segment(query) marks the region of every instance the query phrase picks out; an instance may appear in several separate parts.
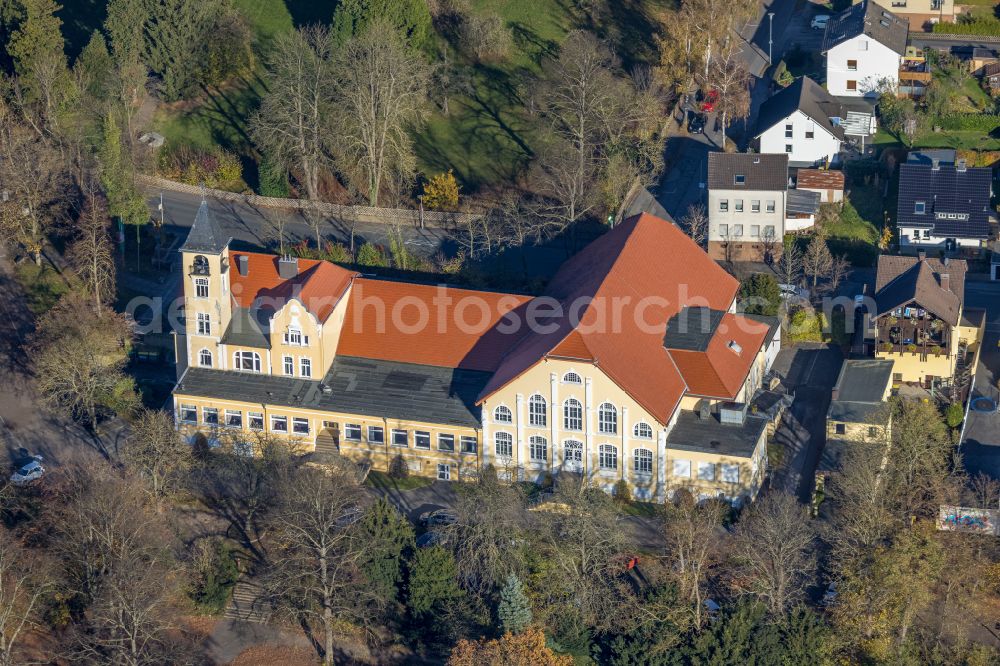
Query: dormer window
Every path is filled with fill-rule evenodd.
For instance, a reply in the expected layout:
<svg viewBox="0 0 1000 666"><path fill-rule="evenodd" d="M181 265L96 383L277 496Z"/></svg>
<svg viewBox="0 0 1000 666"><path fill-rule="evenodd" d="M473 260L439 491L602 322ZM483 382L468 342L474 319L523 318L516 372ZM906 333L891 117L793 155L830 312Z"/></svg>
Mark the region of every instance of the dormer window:
<svg viewBox="0 0 1000 666"><path fill-rule="evenodd" d="M923 215L926 211L926 203L923 201L916 201L914 204L914 210L915 214Z"/></svg>
<svg viewBox="0 0 1000 666"><path fill-rule="evenodd" d="M746 181L746 176L743 174L736 174L734 177L734 183L737 185L744 185Z"/></svg>
<svg viewBox="0 0 1000 666"><path fill-rule="evenodd" d="M735 341L730 341L728 344L728 348L738 355L742 353L742 346Z"/></svg>
<svg viewBox="0 0 1000 666"><path fill-rule="evenodd" d="M309 342L308 336L303 335L301 329L292 327L291 327L284 333L284 342L286 345L299 346L307 346Z"/></svg>

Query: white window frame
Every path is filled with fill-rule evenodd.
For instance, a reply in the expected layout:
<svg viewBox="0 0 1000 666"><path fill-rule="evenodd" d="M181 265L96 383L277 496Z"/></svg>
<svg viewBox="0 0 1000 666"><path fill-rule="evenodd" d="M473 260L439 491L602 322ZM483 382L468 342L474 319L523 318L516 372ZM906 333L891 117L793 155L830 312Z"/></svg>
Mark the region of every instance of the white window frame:
<svg viewBox="0 0 1000 666"><path fill-rule="evenodd" d="M294 376L294 357L289 355L282 356L282 364L283 374L287 376Z"/></svg>
<svg viewBox="0 0 1000 666"><path fill-rule="evenodd" d="M238 350L233 353L233 365L234 369L240 372L261 373L261 357L258 352L243 350ZM244 360L248 360L252 366L252 370L244 367Z"/></svg>
<svg viewBox="0 0 1000 666"><path fill-rule="evenodd" d="M208 336L212 335L211 330L211 317L209 313L198 312L196 316L197 326L197 334L200 335Z"/></svg>
<svg viewBox="0 0 1000 666"><path fill-rule="evenodd" d="M302 330L297 327L289 327L284 336L284 343L291 346L303 346L303 337Z"/></svg>
<svg viewBox="0 0 1000 666"><path fill-rule="evenodd" d="M744 199L736 199L734 202L734 208L735 212L740 213L744 211Z"/></svg>
<svg viewBox="0 0 1000 666"><path fill-rule="evenodd" d="M202 299L209 299L210 280L206 277L195 277L194 280L195 298Z"/></svg>
<svg viewBox="0 0 1000 666"><path fill-rule="evenodd" d="M719 199L719 212L728 212L729 208L729 204L728 199Z"/></svg>
<svg viewBox="0 0 1000 666"><path fill-rule="evenodd" d="M776 210L776 200L766 200L765 209L767 213L774 213Z"/></svg>
<svg viewBox="0 0 1000 666"><path fill-rule="evenodd" d="M714 481L716 476L716 467L715 463L709 462L698 462L696 468L697 480L704 481Z"/></svg>
<svg viewBox="0 0 1000 666"><path fill-rule="evenodd" d="M740 481L740 465L735 463L722 463L720 466L720 470L721 480L726 483L738 484Z"/></svg>
<svg viewBox="0 0 1000 666"><path fill-rule="evenodd" d="M580 440L568 439L563 441L563 458L564 462L576 462L582 464L583 456L583 444ZM571 451L573 455L569 455Z"/></svg>
<svg viewBox="0 0 1000 666"><path fill-rule="evenodd" d="M461 436L460 438L461 454L478 454L478 442L475 436Z"/></svg>
<svg viewBox="0 0 1000 666"><path fill-rule="evenodd" d="M264 431L264 414L261 412L247 412L247 426L250 431Z"/></svg>
<svg viewBox="0 0 1000 666"><path fill-rule="evenodd" d="M574 371L568 371L563 375L562 382L565 384L580 385L583 383L580 375Z"/></svg>
<svg viewBox="0 0 1000 666"><path fill-rule="evenodd" d="M653 470L653 454L652 450L644 448L636 448L633 452L633 468L636 473L645 474L651 474Z"/></svg>
<svg viewBox="0 0 1000 666"><path fill-rule="evenodd" d="M760 213L761 209L761 200L751 200L751 213Z"/></svg>
<svg viewBox="0 0 1000 666"><path fill-rule="evenodd" d="M640 421L635 424L633 428L633 437L637 439L649 440L653 439L653 434L654 432L652 428L648 423ZM648 431L648 435L644 433Z"/></svg>
<svg viewBox="0 0 1000 666"><path fill-rule="evenodd" d="M428 431L422 431L418 430L414 432L414 448L422 450L431 450L431 433Z"/></svg>
<svg viewBox="0 0 1000 666"><path fill-rule="evenodd" d="M615 435L618 431L618 415L617 408L612 404L608 402L603 402L598 409L598 432L601 434Z"/></svg>
<svg viewBox="0 0 1000 666"><path fill-rule="evenodd" d="M534 462L546 462L548 459L548 451L547 438L536 435L529 438L529 459Z"/></svg>
<svg viewBox="0 0 1000 666"><path fill-rule="evenodd" d="M292 433L298 435L309 435L311 426L308 418L300 417L292 417Z"/></svg>
<svg viewBox="0 0 1000 666"><path fill-rule="evenodd" d="M351 423L344 423L344 437L345 441L353 441L358 442L362 441L362 428L361 424Z"/></svg>
<svg viewBox="0 0 1000 666"><path fill-rule="evenodd" d="M218 408L212 407L202 407L202 421L205 425L218 426L220 425ZM211 419L207 416L211 414L212 415Z"/></svg>
<svg viewBox="0 0 1000 666"><path fill-rule="evenodd" d="M437 450L445 452L454 452L455 448L455 436L450 433L438 433L437 438Z"/></svg>
<svg viewBox="0 0 1000 666"><path fill-rule="evenodd" d="M300 376L304 378L312 378L311 369L311 358L307 357L301 357L300 360Z"/></svg>
<svg viewBox="0 0 1000 666"><path fill-rule="evenodd" d="M241 410L226 409L224 413L225 425L228 428L238 428L242 429L243 415Z"/></svg>
<svg viewBox="0 0 1000 666"><path fill-rule="evenodd" d="M719 236L726 239L729 235L729 225L726 223L721 223L718 228L719 232Z"/></svg>
<svg viewBox="0 0 1000 666"><path fill-rule="evenodd" d="M437 463L437 480L451 480L450 469L451 465L447 463Z"/></svg>
<svg viewBox="0 0 1000 666"><path fill-rule="evenodd" d="M536 427L547 427L547 400L541 395L536 393L529 397L528 406L529 426Z"/></svg>
<svg viewBox="0 0 1000 666"><path fill-rule="evenodd" d="M505 405L498 405L493 412L493 419L495 423L508 424L513 424L513 413L511 409Z"/></svg>
<svg viewBox="0 0 1000 666"><path fill-rule="evenodd" d="M210 368L213 367L213 356L212 351L206 348L202 348L199 352L199 367L206 367ZM205 361L207 356L207 362Z"/></svg>
<svg viewBox="0 0 1000 666"><path fill-rule="evenodd" d="M382 426L368 426L368 442L370 443L385 444L384 429Z"/></svg>
<svg viewBox="0 0 1000 666"><path fill-rule="evenodd" d="M685 459L674 459L672 462L672 476L679 478L685 478L690 479L692 475L692 461Z"/></svg>
<svg viewBox="0 0 1000 666"><path fill-rule="evenodd" d="M583 430L583 407L579 400L572 398L567 398L563 404L563 429L565 430L578 432Z"/></svg>
<svg viewBox="0 0 1000 666"><path fill-rule="evenodd" d="M188 405L180 404L178 412L178 418L181 423L197 423L198 419L198 409L196 405Z"/></svg>
<svg viewBox="0 0 1000 666"><path fill-rule="evenodd" d="M497 431L494 436L495 454L496 452L497 457L509 459L513 457L513 437L510 433L503 431Z"/></svg>
<svg viewBox="0 0 1000 666"><path fill-rule="evenodd" d="M409 444L409 431L404 429L394 429L391 430L391 444L393 447L404 448L408 448ZM398 435L402 435L403 443L398 443L399 439Z"/></svg>
<svg viewBox="0 0 1000 666"><path fill-rule="evenodd" d="M599 447L599 468L603 470L618 470L618 451L616 446L611 444L601 444Z"/></svg>
<svg viewBox="0 0 1000 666"><path fill-rule="evenodd" d="M784 135L787 140L793 138L794 131L794 125L791 123L786 123L784 129Z"/></svg>
<svg viewBox="0 0 1000 666"><path fill-rule="evenodd" d="M281 415L270 415L270 430L273 432L288 433L288 417Z"/></svg>

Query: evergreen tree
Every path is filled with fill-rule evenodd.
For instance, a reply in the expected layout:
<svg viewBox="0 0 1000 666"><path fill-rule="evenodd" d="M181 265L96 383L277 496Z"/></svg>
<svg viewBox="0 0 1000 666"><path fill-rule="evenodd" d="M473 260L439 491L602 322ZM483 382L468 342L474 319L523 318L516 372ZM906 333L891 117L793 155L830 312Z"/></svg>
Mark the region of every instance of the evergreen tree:
<svg viewBox="0 0 1000 666"><path fill-rule="evenodd" d="M110 39L111 50L119 67L123 68L142 61L145 44L144 28L150 11L149 0L109 0L107 7L107 17L104 24L105 29Z"/></svg>
<svg viewBox="0 0 1000 666"><path fill-rule="evenodd" d="M333 17L331 31L337 44L345 44L349 39L362 33L376 19L385 21L402 35L410 45L418 49L429 49L433 42L432 18L425 0L343 0L337 4Z"/></svg>
<svg viewBox="0 0 1000 666"><path fill-rule="evenodd" d="M136 226L137 249L136 251L137 265L139 260L139 240L141 227L150 221L149 211L145 200L134 183L131 165L123 151L121 131L113 114L109 113L105 118L102 141L99 152L99 157L101 164L101 180L108 202L108 212L126 224Z"/></svg>
<svg viewBox="0 0 1000 666"><path fill-rule="evenodd" d="M166 100L175 101L190 93L198 82L198 76L206 48L206 41L211 38L210 32L219 11L220 4L196 0L151 0L146 31L145 52L145 63L162 77L162 93Z"/></svg>
<svg viewBox="0 0 1000 666"><path fill-rule="evenodd" d="M439 546L417 549L409 565L409 579L407 604L411 614L417 618L425 617L441 610L445 604L458 598L461 594L457 581L457 567L453 555Z"/></svg>
<svg viewBox="0 0 1000 666"><path fill-rule="evenodd" d="M517 634L522 632L532 622L532 613L529 600L526 595L521 582L516 575L510 573L501 592L497 613L502 631Z"/></svg>
<svg viewBox="0 0 1000 666"><path fill-rule="evenodd" d="M62 22L55 13L61 8L52 0L20 0L14 4L19 5L17 28L10 35L7 51L14 61L21 88L29 101L39 106L47 123L52 126L56 115L72 96L73 87L64 50L64 41L61 31Z"/></svg>
<svg viewBox="0 0 1000 666"><path fill-rule="evenodd" d="M361 565L370 583L377 588L382 598L394 598L402 577L401 564L403 552L413 546L413 529L408 520L385 498L380 498L367 511L360 524L361 537L366 546Z"/></svg>

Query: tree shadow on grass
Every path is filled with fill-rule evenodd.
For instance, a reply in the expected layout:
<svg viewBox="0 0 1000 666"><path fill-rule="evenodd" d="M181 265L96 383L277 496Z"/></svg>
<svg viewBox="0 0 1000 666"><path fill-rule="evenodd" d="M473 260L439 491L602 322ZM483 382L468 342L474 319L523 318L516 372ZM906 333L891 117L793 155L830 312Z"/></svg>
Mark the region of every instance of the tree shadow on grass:
<svg viewBox="0 0 1000 666"><path fill-rule="evenodd" d="M285 0L285 4L296 27L312 24L330 25L337 2L336 0Z"/></svg>

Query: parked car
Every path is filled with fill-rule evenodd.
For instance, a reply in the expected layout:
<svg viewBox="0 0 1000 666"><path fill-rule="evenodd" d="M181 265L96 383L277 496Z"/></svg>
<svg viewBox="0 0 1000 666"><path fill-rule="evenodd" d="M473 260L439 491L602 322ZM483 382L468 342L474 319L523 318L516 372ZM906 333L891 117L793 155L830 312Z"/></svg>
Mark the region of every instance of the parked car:
<svg viewBox="0 0 1000 666"><path fill-rule="evenodd" d="M700 106L701 111L708 113L714 111L714 108L718 100L718 91L713 89L708 92L707 95L704 95Z"/></svg>
<svg viewBox="0 0 1000 666"><path fill-rule="evenodd" d="M416 539L415 543L418 548L425 548L437 545L446 545L448 540L447 535L441 532L431 531L432 532L427 532Z"/></svg>
<svg viewBox="0 0 1000 666"><path fill-rule="evenodd" d="M704 132L705 126L705 118L700 114L693 111L688 111L688 120L687 131L691 134L700 134Z"/></svg>
<svg viewBox="0 0 1000 666"><path fill-rule="evenodd" d="M821 30L825 30L826 27L830 19L830 15L821 14L814 17L813 18L810 25L812 29Z"/></svg>
<svg viewBox="0 0 1000 666"><path fill-rule="evenodd" d="M427 527L452 525L457 522L458 518L454 512L448 509L439 509L432 511L426 512L420 515L419 520L420 524Z"/></svg>
<svg viewBox="0 0 1000 666"><path fill-rule="evenodd" d="M32 460L17 470L11 477L11 482L15 485L23 485L40 478L44 475L45 470L38 460Z"/></svg>

